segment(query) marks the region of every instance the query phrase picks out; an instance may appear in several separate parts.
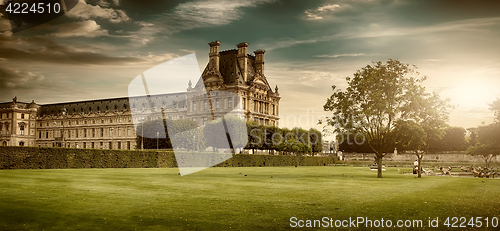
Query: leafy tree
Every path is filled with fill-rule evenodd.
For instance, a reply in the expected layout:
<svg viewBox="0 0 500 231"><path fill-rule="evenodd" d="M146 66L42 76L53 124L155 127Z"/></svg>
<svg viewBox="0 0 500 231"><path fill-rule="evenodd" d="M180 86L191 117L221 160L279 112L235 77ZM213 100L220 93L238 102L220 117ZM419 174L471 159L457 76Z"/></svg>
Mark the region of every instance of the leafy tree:
<svg viewBox="0 0 500 231"><path fill-rule="evenodd" d="M270 154L274 154L274 150L276 150L278 146L282 141L283 143L283 136L281 131L279 127L273 126L265 126L264 134L263 135L265 136L264 149L270 150L272 153Z"/></svg>
<svg viewBox="0 0 500 231"><path fill-rule="evenodd" d="M466 130L461 127L455 127L449 126L444 129L444 134L442 138L431 142L429 149L431 151L465 151L467 148L467 142L465 137L466 135Z"/></svg>
<svg viewBox="0 0 500 231"><path fill-rule="evenodd" d="M416 67L412 67L397 60L389 59L386 63L378 62L366 66L354 73L352 77L347 77L348 88L344 91L336 90L336 85L332 86L334 92L327 100L324 106L324 110L333 112L333 116L326 119L327 125L332 126L336 129L336 132L341 134L349 131L362 134L366 137L366 141L371 149L375 153L376 161L378 165L378 177L382 178L382 160L386 153L384 152L391 141L391 137L396 121L404 116L410 117L413 113L411 113L415 108L411 107L411 104L422 90L423 87L419 84L424 81L427 77L419 77Z"/></svg>
<svg viewBox="0 0 500 231"><path fill-rule="evenodd" d="M323 144L322 135L320 131L316 129L312 128L308 130L309 135L309 139L311 144L311 149L312 155L313 155L317 153L321 153L323 150Z"/></svg>
<svg viewBox="0 0 500 231"><path fill-rule="evenodd" d="M427 135L423 127L415 122L411 120L397 120L394 131L396 143L400 146L399 150L409 150L413 152L417 157L419 169L418 173L418 177L421 178L421 160L426 152L424 152L426 145Z"/></svg>
<svg viewBox="0 0 500 231"><path fill-rule="evenodd" d="M158 140L158 148L163 149L172 148L171 136L175 135L175 134L190 130L198 127L197 123L193 121L185 119L179 120L158 120L145 121L137 126L137 130L144 134L144 139L138 134L136 138L137 148L141 147L142 140L144 140L144 149L156 149ZM161 130L165 130L166 134L166 138L162 138L156 139L157 133ZM170 127L166 130L166 124L169 124ZM172 131L172 134L169 134L168 131Z"/></svg>
<svg viewBox="0 0 500 231"><path fill-rule="evenodd" d="M252 149L253 153L255 149L263 149L264 139L264 126L256 122L247 122L246 125L247 125L248 137L248 143L245 148L246 149Z"/></svg>
<svg viewBox="0 0 500 231"><path fill-rule="evenodd" d="M472 127L467 129L468 133L469 131L469 136L467 140L467 146L475 146L477 143L477 132L478 128L476 127Z"/></svg>
<svg viewBox="0 0 500 231"><path fill-rule="evenodd" d="M305 145L309 145L310 143L310 139L309 135L308 130L303 129L298 127L294 127L291 132L295 134L296 136L296 140L300 142Z"/></svg>
<svg viewBox="0 0 500 231"><path fill-rule="evenodd" d="M478 144L471 146L467 149L466 153L470 155L479 156L485 161L486 167L489 167L489 162L490 164L492 158L500 154L500 123L496 123L488 125L479 126L477 130L477 138Z"/></svg>
<svg viewBox="0 0 500 231"><path fill-rule="evenodd" d="M469 147L466 152L466 153L470 155L481 156L485 163L488 168L492 158L500 154L500 99L497 98L490 106L490 110L494 111L496 117L494 123L489 125L483 125L476 128L472 128L468 129L471 133L471 140L474 140L474 145Z"/></svg>
<svg viewBox="0 0 500 231"><path fill-rule="evenodd" d="M448 120L448 114L451 107L448 103L448 100L442 100L437 93L427 94L424 87L418 87L415 92L412 93L411 98L411 102L408 109L405 112L403 118L410 118L420 125L424 132L423 141L423 146L420 152L416 152L419 169L418 176L420 179L422 170L421 167L421 162L423 157L429 150L431 142L441 139L444 134L444 128L447 127L446 120Z"/></svg>
<svg viewBox="0 0 500 231"><path fill-rule="evenodd" d="M222 119L211 121L210 123L206 124L203 130L206 141L206 145L215 148L228 148L228 139L227 135L220 136L220 134L226 134L226 127L231 133L231 144L235 147L240 147L247 144L247 127L246 122L237 117L231 116L227 116Z"/></svg>
<svg viewBox="0 0 500 231"><path fill-rule="evenodd" d="M350 132L346 133L337 135L337 139L339 143L339 147L338 147L340 151L348 153L374 153L373 149L372 149L366 141L366 139L363 134L358 133L358 134ZM394 150L394 145L391 144L390 143L384 151L384 152L388 152L392 150Z"/></svg>

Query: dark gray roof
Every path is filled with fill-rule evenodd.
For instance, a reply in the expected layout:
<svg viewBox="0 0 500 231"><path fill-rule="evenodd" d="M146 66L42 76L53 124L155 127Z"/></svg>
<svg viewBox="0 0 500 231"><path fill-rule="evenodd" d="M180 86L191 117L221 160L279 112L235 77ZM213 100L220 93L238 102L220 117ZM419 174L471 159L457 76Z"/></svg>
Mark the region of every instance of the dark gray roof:
<svg viewBox="0 0 500 231"><path fill-rule="evenodd" d="M220 55L219 60L219 71L222 77L225 84L229 85L239 83L244 85L248 85L254 79L255 75L255 56L248 54L247 57L247 76L248 82L245 82L243 76L241 72L241 68L237 59L237 49L228 50L219 52ZM196 87L202 87L202 77L197 81ZM202 76L206 76L209 68L209 64L208 63L202 75ZM268 83L269 90L272 91L272 90Z"/></svg>
<svg viewBox="0 0 500 231"><path fill-rule="evenodd" d="M119 111L130 110L132 107L139 110L154 107L160 108L161 107L175 107L180 108L187 107L185 100L186 96L185 93L173 93L171 94L152 95L150 99L153 105L149 106L149 101L145 96L135 97L127 97L95 100L61 103L40 105L41 106L38 111L38 116L51 115L58 115L62 113L63 109L66 109L68 115L83 113L97 112L104 113L110 111Z"/></svg>

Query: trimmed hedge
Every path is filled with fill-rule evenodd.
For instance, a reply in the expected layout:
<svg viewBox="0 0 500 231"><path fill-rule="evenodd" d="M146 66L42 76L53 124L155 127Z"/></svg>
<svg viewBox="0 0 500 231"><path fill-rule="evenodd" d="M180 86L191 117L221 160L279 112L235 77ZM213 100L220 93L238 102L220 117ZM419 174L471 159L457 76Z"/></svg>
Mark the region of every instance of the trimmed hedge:
<svg viewBox="0 0 500 231"><path fill-rule="evenodd" d="M150 150L141 151L139 150L118 150L96 149L81 149L59 148L33 147L0 147L0 169L54 169L77 168L154 168L177 167L174 151L162 151L158 152ZM257 155L239 154L215 166L218 167L253 167L276 166L325 166L333 164L337 161L336 157L317 157L295 156L271 155Z"/></svg>

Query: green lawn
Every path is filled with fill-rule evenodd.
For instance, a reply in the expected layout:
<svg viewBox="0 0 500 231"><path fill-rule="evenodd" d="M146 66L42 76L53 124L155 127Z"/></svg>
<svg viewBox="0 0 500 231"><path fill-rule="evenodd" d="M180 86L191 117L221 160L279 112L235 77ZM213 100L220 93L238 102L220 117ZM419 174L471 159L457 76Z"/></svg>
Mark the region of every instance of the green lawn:
<svg viewBox="0 0 500 231"><path fill-rule="evenodd" d="M439 230L444 229L444 218L453 216L462 217L500 217L500 180L456 177L423 176L420 180L411 175L398 174L398 168L388 168L383 179L376 179L376 173L365 167L308 167L212 168L186 176L178 176L178 169L67 169L45 170L0 170L0 230L76 230L230 230L263 230L290 229L290 218L307 219L321 219L327 217L340 220L359 217L366 217L372 220L389 219L394 223L398 220L423 220L423 225L427 227L429 218L439 217Z"/></svg>

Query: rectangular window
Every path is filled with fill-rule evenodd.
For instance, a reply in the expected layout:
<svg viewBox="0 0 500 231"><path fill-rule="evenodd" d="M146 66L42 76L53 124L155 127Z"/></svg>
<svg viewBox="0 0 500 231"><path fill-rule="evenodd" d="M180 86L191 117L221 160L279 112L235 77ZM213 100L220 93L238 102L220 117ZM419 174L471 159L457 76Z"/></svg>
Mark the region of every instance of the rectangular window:
<svg viewBox="0 0 500 231"><path fill-rule="evenodd" d="M192 103L193 107L192 111L196 111L196 103L194 100Z"/></svg>
<svg viewBox="0 0 500 231"><path fill-rule="evenodd" d="M83 142L83 148L86 148L86 142Z"/></svg>
<svg viewBox="0 0 500 231"><path fill-rule="evenodd" d="M79 142L75 142L75 148L79 148L78 143Z"/></svg>
<svg viewBox="0 0 500 231"><path fill-rule="evenodd" d="M127 136L129 136L130 138L131 134L131 129L129 126L127 129Z"/></svg>
<svg viewBox="0 0 500 231"><path fill-rule="evenodd" d="M76 130L75 128L75 137L78 138L79 133L77 128Z"/></svg>
<svg viewBox="0 0 500 231"><path fill-rule="evenodd" d="M120 128L118 128L118 137L121 137L122 134L121 133L122 129Z"/></svg>
<svg viewBox="0 0 500 231"><path fill-rule="evenodd" d="M109 142L108 147L110 149L112 149L112 142Z"/></svg>
<svg viewBox="0 0 500 231"><path fill-rule="evenodd" d="M24 119L25 117L25 115L23 114L21 114L21 119Z"/></svg>
<svg viewBox="0 0 500 231"><path fill-rule="evenodd" d="M103 147L103 142L100 142L100 147L98 147L102 149Z"/></svg>
<svg viewBox="0 0 500 231"><path fill-rule="evenodd" d="M49 132L46 132L46 138L49 138Z"/></svg>
<svg viewBox="0 0 500 231"><path fill-rule="evenodd" d="M117 149L121 149L121 142L117 142Z"/></svg>
<svg viewBox="0 0 500 231"><path fill-rule="evenodd" d="M120 124L122 121L122 117L120 117L119 120Z"/></svg>
<svg viewBox="0 0 500 231"><path fill-rule="evenodd" d="M228 97L228 109L232 109L233 107L233 98L232 97Z"/></svg>
<svg viewBox="0 0 500 231"><path fill-rule="evenodd" d="M204 105L203 109L205 112L208 108L208 100L204 100Z"/></svg>
<svg viewBox="0 0 500 231"><path fill-rule="evenodd" d="M104 128L100 128L100 133L101 133L100 137L104 137ZM101 144L101 146L102 146L102 145Z"/></svg>
<svg viewBox="0 0 500 231"><path fill-rule="evenodd" d="M204 117L203 120L203 125L206 125L207 121L207 117Z"/></svg>
<svg viewBox="0 0 500 231"><path fill-rule="evenodd" d="M131 148L131 142L129 141L127 141L127 149L130 150Z"/></svg>
<svg viewBox="0 0 500 231"><path fill-rule="evenodd" d="M91 148L94 149L95 148L94 143L95 142L91 142Z"/></svg>
<svg viewBox="0 0 500 231"><path fill-rule="evenodd" d="M219 110L220 104L219 99L216 99L216 110Z"/></svg>
<svg viewBox="0 0 500 231"><path fill-rule="evenodd" d="M84 132L84 136L82 137L86 138L87 136L87 129L84 129L83 132Z"/></svg>
<svg viewBox="0 0 500 231"><path fill-rule="evenodd" d="M43 133L39 132L39 139L41 139L42 134Z"/></svg>

